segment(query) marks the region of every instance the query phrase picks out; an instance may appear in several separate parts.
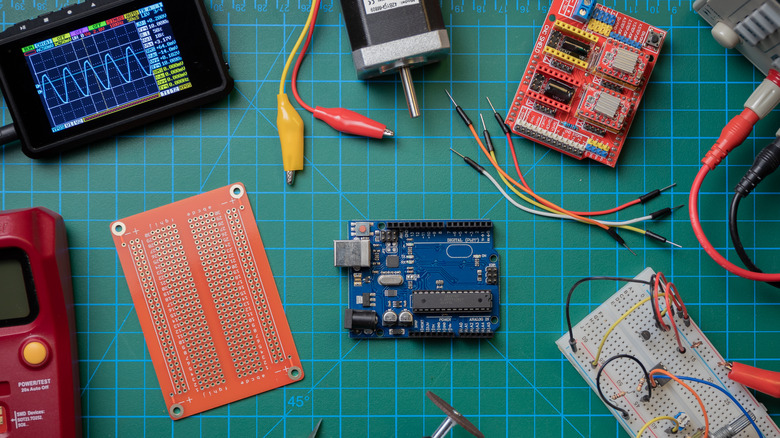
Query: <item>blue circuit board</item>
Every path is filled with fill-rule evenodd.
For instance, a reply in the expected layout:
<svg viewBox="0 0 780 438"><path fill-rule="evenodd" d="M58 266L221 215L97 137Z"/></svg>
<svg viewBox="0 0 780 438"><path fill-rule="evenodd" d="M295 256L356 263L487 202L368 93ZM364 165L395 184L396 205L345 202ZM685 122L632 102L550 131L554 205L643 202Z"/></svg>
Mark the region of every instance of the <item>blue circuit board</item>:
<svg viewBox="0 0 780 438"><path fill-rule="evenodd" d="M344 323L352 338L365 339L388 339L422 337L445 338L490 338L498 328L500 321L499 255L494 248L493 222L484 220L418 221L352 221L349 225L350 240L334 241L334 266L348 268L349 282L349 296Z"/></svg>

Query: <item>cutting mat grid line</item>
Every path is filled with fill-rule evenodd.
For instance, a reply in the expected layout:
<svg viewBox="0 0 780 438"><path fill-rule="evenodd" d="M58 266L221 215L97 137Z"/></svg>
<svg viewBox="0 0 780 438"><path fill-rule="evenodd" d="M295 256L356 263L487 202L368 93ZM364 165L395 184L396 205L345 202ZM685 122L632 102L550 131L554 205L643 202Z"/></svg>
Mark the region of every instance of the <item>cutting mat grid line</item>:
<svg viewBox="0 0 780 438"><path fill-rule="evenodd" d="M606 235L575 224L533 218L514 210L448 150L451 146L477 159L477 151L442 90L447 87L475 121L478 110L489 116L486 95L505 113L546 13L546 0L507 2L443 2L443 9L452 42L452 53L443 63L414 71L423 117L410 121L398 82L393 77L366 82L356 79L339 5L325 0L312 52L301 73L300 92L312 104L353 108L386 123L400 135L381 142L341 136L306 114L306 166L293 189L284 187L275 127L275 96L285 55L297 37L308 10L308 2L206 1L237 84L229 99L47 162L32 162L13 146L3 148L0 157L0 208L9 209L41 205L62 213L68 225L76 300L85 437L140 436L219 436L306 437L320 417L325 419L319 436L415 437L430 434L443 417L425 398L424 390L433 390L472 419L487 436L626 436L615 420L553 344L566 328L561 302L575 279L590 275L635 275L649 265L676 281L696 320L725 357L780 370L774 350L780 299L772 288L728 276L699 249L684 213L651 228L686 247L671 251L627 235L638 257L616 248ZM306 373L305 381L174 423L170 422L107 227L111 221L238 181L245 182ZM577 162L521 139L515 139L519 162L534 186L553 201L583 209L609 207L676 180L679 187L645 207L646 212L683 203L703 153L762 77L742 58L717 46L687 0L650 2L608 0L601 3L668 30L669 36L617 169ZM502 323L494 339L474 342L426 341L354 342L341 327L348 286L342 272L332 267L332 240L346 238L348 220L377 218L488 218L495 222L496 245L502 257ZM776 112L709 179L702 195L704 223L716 247L727 248L727 210L731 189L775 130L780 117ZM748 248L760 241L757 259L769 267L780 244L780 235L773 232L780 215L780 191L771 181L743 205L742 234ZM62 1L0 0L2 27L66 4ZM608 282L581 289L573 300L572 318L581 318L622 286ZM776 420L780 418L780 402L761 397ZM505 163L510 151L497 136L498 153ZM11 121L3 105L3 123Z"/></svg>

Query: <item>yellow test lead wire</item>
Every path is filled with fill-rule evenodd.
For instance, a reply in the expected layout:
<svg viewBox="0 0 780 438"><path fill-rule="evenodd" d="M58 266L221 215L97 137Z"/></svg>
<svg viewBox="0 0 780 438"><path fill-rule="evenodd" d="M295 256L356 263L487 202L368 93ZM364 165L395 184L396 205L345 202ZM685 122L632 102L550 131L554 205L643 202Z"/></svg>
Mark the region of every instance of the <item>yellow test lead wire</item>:
<svg viewBox="0 0 780 438"><path fill-rule="evenodd" d="M285 93L285 83L294 57L305 38L311 25L315 10L314 2L312 2L307 20L296 43L286 61L280 81L279 90L277 97L277 126L282 152L284 170L287 184L292 186L297 171L304 170L304 126L303 121Z"/></svg>

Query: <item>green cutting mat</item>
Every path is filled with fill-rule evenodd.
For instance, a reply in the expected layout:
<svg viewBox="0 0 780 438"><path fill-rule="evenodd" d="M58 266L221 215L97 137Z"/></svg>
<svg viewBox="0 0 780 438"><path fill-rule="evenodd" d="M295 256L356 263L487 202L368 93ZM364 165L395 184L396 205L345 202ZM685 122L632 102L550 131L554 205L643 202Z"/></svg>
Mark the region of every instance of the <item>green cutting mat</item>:
<svg viewBox="0 0 780 438"><path fill-rule="evenodd" d="M415 72L423 117L410 121L399 85L394 77L366 82L356 80L339 6L332 0L325 0L312 53L302 71L301 92L310 103L351 108L385 122L399 134L394 140L372 141L341 136L307 115L306 167L293 189L284 185L275 122L275 96L284 58L301 29L309 2L243 0L207 0L236 80L236 90L222 102L47 161L31 162L13 145L2 148L2 210L43 205L64 215L69 232L77 309L85 437L220 436L306 437L318 419L324 418L320 437L418 437L432 433L443 417L423 394L431 389L469 416L487 436L625 436L613 417L553 345L564 330L562 299L576 278L591 275L635 275L648 265L663 271L678 284L695 318L725 357L777 370L779 298L775 288L728 276L700 250L681 209L673 219L650 227L685 247L677 251L626 235L637 256L617 247L603 232L580 225L533 218L510 207L489 185L448 151L451 146L476 158L477 150L459 119L454 117L443 89L448 88L476 121L478 109L487 115L486 95L503 111L514 92L546 12L547 0L444 2L443 7L453 49L446 61ZM174 423L168 417L109 232L108 222L238 181L247 185L307 375L302 382ZM606 1L607 5L671 31L617 170L575 161L524 140L517 140L519 160L532 186L552 200L577 209L610 207L676 181L679 187L648 205L647 212L683 203L701 157L730 116L734 115L761 77L742 57L718 47L687 1ZM475 342L427 341L354 342L341 327L347 289L342 272L332 267L332 240L346 238L348 219L395 218L488 218L495 221L497 241L502 257L502 328L494 339ZM728 195L756 152L774 136L780 117L772 113L751 139L708 179L703 196L705 226L717 247L726 247ZM771 180L743 206L743 233L748 247L760 236L759 264L777 268L780 233L776 232L780 196ZM4 26L68 3L54 0L0 0ZM575 297L574 319L613 293L620 286L602 283ZM780 415L780 402L763 397L770 410ZM508 151L499 139L499 154L505 161ZM633 217L641 208L635 208L618 217Z"/></svg>

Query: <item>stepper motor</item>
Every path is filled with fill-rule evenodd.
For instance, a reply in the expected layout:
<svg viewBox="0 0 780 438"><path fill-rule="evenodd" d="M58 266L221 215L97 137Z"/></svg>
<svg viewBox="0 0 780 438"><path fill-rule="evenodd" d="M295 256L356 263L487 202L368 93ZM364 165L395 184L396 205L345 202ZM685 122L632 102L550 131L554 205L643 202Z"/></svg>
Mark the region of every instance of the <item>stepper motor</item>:
<svg viewBox="0 0 780 438"><path fill-rule="evenodd" d="M410 69L416 67L437 61L448 55L450 43L438 0L340 0L351 45L354 64L359 78L365 79L396 72L400 75L411 118L419 117L420 113Z"/></svg>

